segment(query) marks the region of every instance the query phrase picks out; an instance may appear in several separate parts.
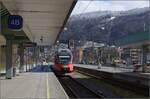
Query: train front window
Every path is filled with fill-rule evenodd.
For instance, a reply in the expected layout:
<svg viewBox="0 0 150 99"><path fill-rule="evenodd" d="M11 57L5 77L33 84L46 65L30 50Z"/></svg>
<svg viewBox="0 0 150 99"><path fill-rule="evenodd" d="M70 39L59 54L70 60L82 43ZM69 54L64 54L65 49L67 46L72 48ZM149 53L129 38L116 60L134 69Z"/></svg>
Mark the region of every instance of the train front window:
<svg viewBox="0 0 150 99"><path fill-rule="evenodd" d="M64 64L68 64L70 62L71 58L70 56L59 56L59 63Z"/></svg>

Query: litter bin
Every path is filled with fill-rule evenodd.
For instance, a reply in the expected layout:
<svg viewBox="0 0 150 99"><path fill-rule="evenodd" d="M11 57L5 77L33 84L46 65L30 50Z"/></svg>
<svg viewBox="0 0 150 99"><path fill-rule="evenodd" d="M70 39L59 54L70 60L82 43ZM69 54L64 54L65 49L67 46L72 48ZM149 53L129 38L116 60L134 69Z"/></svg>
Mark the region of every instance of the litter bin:
<svg viewBox="0 0 150 99"><path fill-rule="evenodd" d="M13 71L13 77L17 76L16 75L16 68L14 66Z"/></svg>

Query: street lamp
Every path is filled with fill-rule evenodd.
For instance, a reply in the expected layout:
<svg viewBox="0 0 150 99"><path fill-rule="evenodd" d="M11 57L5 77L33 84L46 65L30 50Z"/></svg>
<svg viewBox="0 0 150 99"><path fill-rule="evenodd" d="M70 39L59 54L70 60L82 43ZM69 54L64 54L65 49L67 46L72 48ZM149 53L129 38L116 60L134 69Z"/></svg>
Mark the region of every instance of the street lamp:
<svg viewBox="0 0 150 99"><path fill-rule="evenodd" d="M110 34L111 36L111 31L113 23L113 20L117 17L113 16L112 16L109 21L110 21L110 26L109 33L108 42L109 44ZM109 63L111 60L110 55L111 55L109 51L108 55L108 59ZM108 44L109 48L110 50L110 46Z"/></svg>

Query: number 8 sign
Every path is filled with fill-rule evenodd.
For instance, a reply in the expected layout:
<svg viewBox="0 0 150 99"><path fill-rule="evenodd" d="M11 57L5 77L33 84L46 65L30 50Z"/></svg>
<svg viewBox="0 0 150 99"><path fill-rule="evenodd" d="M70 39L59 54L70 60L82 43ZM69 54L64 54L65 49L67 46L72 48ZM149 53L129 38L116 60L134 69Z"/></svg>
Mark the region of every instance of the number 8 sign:
<svg viewBox="0 0 150 99"><path fill-rule="evenodd" d="M22 28L23 26L23 18L21 16L17 15L11 15L9 16L8 17L8 27L9 29L13 29L17 30Z"/></svg>

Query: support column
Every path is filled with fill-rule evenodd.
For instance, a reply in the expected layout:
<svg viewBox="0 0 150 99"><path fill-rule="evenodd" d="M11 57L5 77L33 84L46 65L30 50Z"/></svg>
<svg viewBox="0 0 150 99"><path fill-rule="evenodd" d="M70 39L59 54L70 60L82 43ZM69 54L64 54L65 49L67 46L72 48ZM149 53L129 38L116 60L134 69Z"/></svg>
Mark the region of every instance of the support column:
<svg viewBox="0 0 150 99"><path fill-rule="evenodd" d="M6 79L11 79L12 77L13 72L12 63L12 39L10 38L6 40Z"/></svg>
<svg viewBox="0 0 150 99"><path fill-rule="evenodd" d="M21 74L24 70L24 48L22 44L20 47L20 65L19 70Z"/></svg>
<svg viewBox="0 0 150 99"><path fill-rule="evenodd" d="M36 63L36 47L33 47L33 69L35 67Z"/></svg>
<svg viewBox="0 0 150 99"><path fill-rule="evenodd" d="M37 66L37 62L38 54L37 55L38 48L36 47L34 47L35 54L34 59L35 57L35 68Z"/></svg>
<svg viewBox="0 0 150 99"><path fill-rule="evenodd" d="M29 53L30 51L29 52L30 49L31 48L27 48L27 52L28 60L28 68L30 72L31 70L30 57Z"/></svg>
<svg viewBox="0 0 150 99"><path fill-rule="evenodd" d="M28 56L27 51L27 47L25 52L26 54L25 53L26 58L25 56L26 60L25 62L26 66L26 72L28 72L28 65L27 61L28 59L27 54Z"/></svg>
<svg viewBox="0 0 150 99"><path fill-rule="evenodd" d="M12 47L13 48L12 51L12 56L13 60L12 58L13 71L13 77L15 77L17 72L16 73L18 62L18 57L19 59L18 55L17 51L18 53L18 45L17 44L13 44Z"/></svg>

